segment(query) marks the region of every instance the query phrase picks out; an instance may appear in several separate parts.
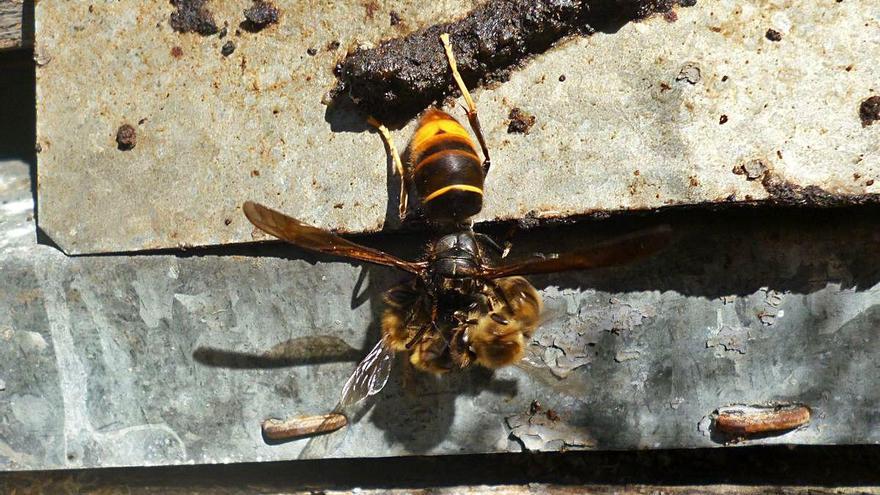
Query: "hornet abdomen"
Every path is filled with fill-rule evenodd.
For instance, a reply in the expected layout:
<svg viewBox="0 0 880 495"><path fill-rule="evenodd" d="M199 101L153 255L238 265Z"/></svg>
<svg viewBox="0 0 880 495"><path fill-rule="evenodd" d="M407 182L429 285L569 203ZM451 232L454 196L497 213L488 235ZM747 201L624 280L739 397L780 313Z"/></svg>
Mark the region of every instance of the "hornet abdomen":
<svg viewBox="0 0 880 495"><path fill-rule="evenodd" d="M427 218L442 223L448 222L459 223L478 213L482 206L484 179L484 171L472 139L464 127L456 120L445 112L431 108L421 118L417 129L410 143L409 150L409 157L412 180Z"/></svg>

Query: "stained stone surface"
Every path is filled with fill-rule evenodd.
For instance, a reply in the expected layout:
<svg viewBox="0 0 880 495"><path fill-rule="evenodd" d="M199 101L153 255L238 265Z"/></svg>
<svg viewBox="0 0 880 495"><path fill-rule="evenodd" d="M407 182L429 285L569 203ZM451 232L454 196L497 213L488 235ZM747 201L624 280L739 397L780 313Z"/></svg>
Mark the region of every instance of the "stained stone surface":
<svg viewBox="0 0 880 495"><path fill-rule="evenodd" d="M516 234L513 258L535 251L560 251L661 221L670 223L677 233L674 246L649 261L619 269L533 277L548 306L546 322L530 343L526 361L493 374L475 370L438 379L405 371L400 361L384 391L351 416L352 424L330 436L269 446L259 433L264 418L326 412L335 405L345 378L376 340L380 293L403 277L389 270L313 257L280 244L147 255L68 257L49 245L36 245L27 164L8 160L0 164L0 363L0 470L11 470L261 461L303 458L427 455L532 450L689 448L723 446L707 427L706 417L716 408L733 403L802 402L813 408L812 424L785 435L740 443L878 444L880 271L877 211L870 208L820 212L669 213L647 217L594 221ZM415 255L425 239L413 235L385 234L362 241L406 257Z"/></svg>
<svg viewBox="0 0 880 495"><path fill-rule="evenodd" d="M115 252L254 241L253 230L239 209L245 199L263 202L323 227L354 233L396 228L389 193L395 189L382 142L351 110L328 110L320 100L335 83L332 68L348 50L463 15L476 1L412 2L389 0L362 2L275 1L281 12L279 23L256 33L237 29L250 0L206 3L219 27L228 23L227 37L176 33L167 22L174 8L167 0L112 2L41 2L37 4L35 54L38 64L39 224L68 253ZM832 2L765 0L704 2L610 32L569 40L512 72L509 82L475 92L494 165L487 182L487 202L480 220L554 217L689 205L768 202L819 205L876 202L880 191L880 125L863 126L859 118L859 103L877 93L880 76L880 1ZM515 106L537 117L529 135L507 134L509 111ZM132 150L120 151L114 138L123 123L135 127L138 142ZM401 148L413 132L413 122L393 134ZM221 47L230 40L237 47L230 56L221 55ZM404 22L391 26L390 12L397 12ZM778 42L766 38L770 28L782 34Z"/></svg>

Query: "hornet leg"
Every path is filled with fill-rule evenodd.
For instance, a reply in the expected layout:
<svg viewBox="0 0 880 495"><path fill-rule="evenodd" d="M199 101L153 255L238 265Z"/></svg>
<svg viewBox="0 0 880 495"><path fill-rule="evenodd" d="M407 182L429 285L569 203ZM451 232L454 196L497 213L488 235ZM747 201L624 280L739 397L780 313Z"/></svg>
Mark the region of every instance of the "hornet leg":
<svg viewBox="0 0 880 495"><path fill-rule="evenodd" d="M407 197L407 182L404 167L398 151L389 130L382 124L372 117L368 117L367 122L371 125L375 127L382 137L385 142L394 165L394 170L400 178L400 192L399 217L402 221L406 215L408 198Z"/></svg>
<svg viewBox="0 0 880 495"><path fill-rule="evenodd" d="M503 305L507 309L511 309L510 302L503 290L497 283L495 280L487 279L485 283ZM495 310L490 308L490 312Z"/></svg>
<svg viewBox="0 0 880 495"><path fill-rule="evenodd" d="M467 104L467 113L468 119L473 130L476 135L484 156L483 168L484 174L488 173L490 166L490 158L488 150L480 125L478 118L477 108L458 70L456 61L448 33L442 33L440 38L444 46L445 51L452 73L453 77Z"/></svg>

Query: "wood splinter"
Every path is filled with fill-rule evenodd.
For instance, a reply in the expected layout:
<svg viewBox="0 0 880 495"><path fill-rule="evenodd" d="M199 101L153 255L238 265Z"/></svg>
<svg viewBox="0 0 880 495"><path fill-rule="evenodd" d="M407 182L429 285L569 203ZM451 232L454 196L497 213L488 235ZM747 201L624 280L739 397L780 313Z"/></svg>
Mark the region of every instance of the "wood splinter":
<svg viewBox="0 0 880 495"><path fill-rule="evenodd" d="M330 413L321 415L311 415L297 416L282 420L278 419L267 419L262 424L262 430L263 434L267 439L276 440L287 440L301 438L313 435L332 432L346 426L347 420L344 415L337 413Z"/></svg>

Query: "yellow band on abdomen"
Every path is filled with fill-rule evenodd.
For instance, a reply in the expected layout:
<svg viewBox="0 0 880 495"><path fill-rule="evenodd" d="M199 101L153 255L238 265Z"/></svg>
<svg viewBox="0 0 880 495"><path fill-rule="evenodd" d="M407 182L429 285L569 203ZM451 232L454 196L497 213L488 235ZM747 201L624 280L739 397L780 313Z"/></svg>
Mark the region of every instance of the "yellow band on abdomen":
<svg viewBox="0 0 880 495"><path fill-rule="evenodd" d="M442 134L444 133L460 137L470 141L470 137L466 130L456 121L450 118L440 118L425 123L418 128L410 143L411 150L418 152L422 151L425 141L429 139L438 133Z"/></svg>
<svg viewBox="0 0 880 495"><path fill-rule="evenodd" d="M483 193L482 189L478 187L470 185L462 184L456 184L441 188L435 191L426 197L422 201L427 202L438 197L451 190L458 190L472 192L482 195Z"/></svg>

